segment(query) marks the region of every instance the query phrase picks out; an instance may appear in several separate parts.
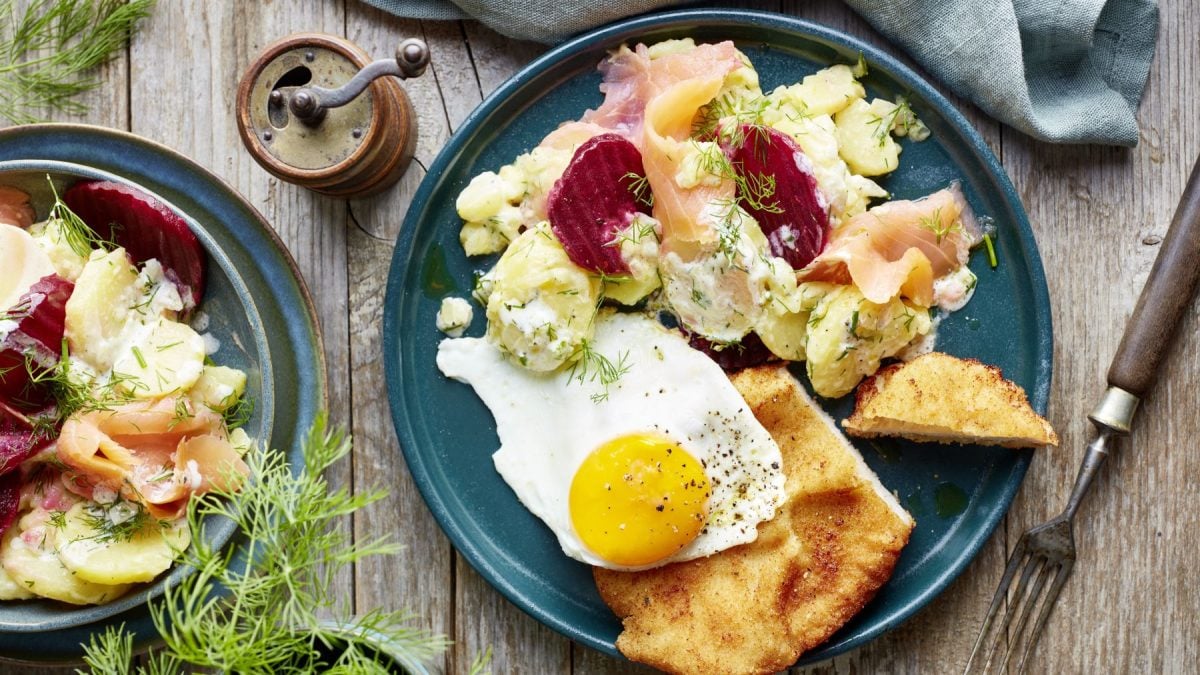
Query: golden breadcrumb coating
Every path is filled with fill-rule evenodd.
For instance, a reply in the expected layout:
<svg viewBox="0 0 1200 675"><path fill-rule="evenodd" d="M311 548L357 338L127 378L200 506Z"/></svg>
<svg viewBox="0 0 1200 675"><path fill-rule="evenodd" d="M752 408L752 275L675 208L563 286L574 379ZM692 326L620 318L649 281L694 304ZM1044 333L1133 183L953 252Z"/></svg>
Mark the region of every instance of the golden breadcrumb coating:
<svg viewBox="0 0 1200 675"><path fill-rule="evenodd" d="M972 359L962 359L942 353L932 352L905 363L882 369L862 383L857 390L855 411L842 424L851 435L864 437L897 436L917 441L989 445L1017 448L1059 444L1051 424L1033 411L1022 388L1003 377L999 369Z"/></svg>
<svg viewBox="0 0 1200 675"><path fill-rule="evenodd" d="M705 558L638 572L593 569L600 596L624 622L616 647L629 658L672 673L771 673L790 667L802 653L824 642L870 600L889 577L915 523L870 471L832 422L815 404L783 366L763 366L742 371L731 378L756 416L781 446L787 498L774 519L758 526L758 540Z"/></svg>

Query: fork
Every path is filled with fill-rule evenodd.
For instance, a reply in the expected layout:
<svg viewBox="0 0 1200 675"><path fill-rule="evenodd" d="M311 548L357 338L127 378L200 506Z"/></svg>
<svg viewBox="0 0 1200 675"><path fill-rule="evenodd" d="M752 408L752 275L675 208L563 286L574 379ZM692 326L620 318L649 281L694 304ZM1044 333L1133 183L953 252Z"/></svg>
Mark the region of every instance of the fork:
<svg viewBox="0 0 1200 675"><path fill-rule="evenodd" d="M1008 647L999 663L1001 668L1012 666L1011 661L1020 653L1015 672L1022 674L1057 599L1074 566L1076 553L1072 523L1082 500L1118 438L1128 434L1140 400L1150 390L1177 327L1189 307L1200 276L1200 158L1194 166L1159 253L1108 371L1108 388L1089 418L1096 428L1096 435L1088 446L1065 510L1058 516L1025 532L1017 542L995 593L965 669L964 674L988 671L1004 638L1008 636ZM1006 599L1010 604L985 656L981 651ZM1025 629L1036 608L1037 614L1031 629ZM1018 579L1012 596L1008 595L1014 580Z"/></svg>

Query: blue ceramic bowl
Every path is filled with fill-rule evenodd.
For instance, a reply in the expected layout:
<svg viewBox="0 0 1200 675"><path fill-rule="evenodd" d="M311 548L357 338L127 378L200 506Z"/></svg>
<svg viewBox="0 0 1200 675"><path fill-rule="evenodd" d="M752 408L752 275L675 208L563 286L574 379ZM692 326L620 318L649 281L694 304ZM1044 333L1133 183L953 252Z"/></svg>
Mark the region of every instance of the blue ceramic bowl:
<svg viewBox="0 0 1200 675"><path fill-rule="evenodd" d="M588 567L564 557L550 531L524 508L495 471L490 457L499 444L490 412L467 385L443 378L434 362L441 335L434 326L440 300L447 295L469 296L474 272L494 265L494 259L466 259L457 238L461 223L454 210L455 197L476 173L496 169L537 145L548 132L603 102L596 65L619 44L692 37L701 42L733 40L758 68L764 91L792 83L828 65L866 59L871 71L863 80L870 98L906 96L933 134L920 144L902 138L901 167L881 182L898 199L918 198L958 180L975 212L993 219L1000 265L992 270L983 254L975 253L969 266L980 278L973 301L941 323L938 350L991 363L1027 390L1034 407L1044 413L1050 385L1052 335L1048 293L1037 248L1020 200L995 156L966 119L935 88L888 53L828 28L785 16L742 10L684 10L639 17L598 29L555 48L513 76L464 121L431 166L409 209L393 258L385 306L384 355L393 419L409 470L433 514L463 557L491 584L522 610L573 640L613 655L621 623L599 599ZM891 579L873 601L823 645L801 657L802 664L825 659L859 645L898 625L940 593L968 564L1003 517L1029 465L1031 451L856 440L865 460L914 515L917 525ZM852 396L821 403L836 420L845 417L853 406ZM484 321L477 319L468 334L482 335Z"/></svg>
<svg viewBox="0 0 1200 675"><path fill-rule="evenodd" d="M0 185L15 187L29 193L39 220L45 218L53 201L50 180L60 195L75 182L83 180L106 180L130 186L152 195L184 219L201 243L208 256L206 289L199 310L209 316L208 332L220 342L220 349L212 356L217 363L242 370L247 374L246 396L255 403L253 414L245 429L253 439L271 439L275 405L272 387L267 384L273 382L272 366L262 319L247 287L233 265L203 225L165 199L145 187L104 171L72 163L43 160L0 161ZM115 601L97 606L78 607L50 600L0 601L0 632L43 632L91 624L145 604L149 599L160 596L167 587L178 583L190 570L177 566L152 583L141 585ZM208 532L210 546L223 547L234 533L235 524L226 518L209 523Z"/></svg>

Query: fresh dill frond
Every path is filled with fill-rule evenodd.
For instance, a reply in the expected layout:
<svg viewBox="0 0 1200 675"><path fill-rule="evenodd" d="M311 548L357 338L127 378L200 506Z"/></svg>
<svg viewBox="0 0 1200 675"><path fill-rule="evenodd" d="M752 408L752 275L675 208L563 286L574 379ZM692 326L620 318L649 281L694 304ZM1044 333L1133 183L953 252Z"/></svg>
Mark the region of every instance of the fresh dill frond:
<svg viewBox="0 0 1200 675"><path fill-rule="evenodd" d="M249 422L253 415L255 407L253 399L248 397L242 396L226 408L222 414L227 430L231 431L244 426Z"/></svg>
<svg viewBox="0 0 1200 675"><path fill-rule="evenodd" d="M625 243L629 243L633 245L638 245L648 237L653 237L657 242L659 239L655 220L640 218L635 218L626 229L617 234L606 246L614 246L618 247Z"/></svg>
<svg viewBox="0 0 1200 675"><path fill-rule="evenodd" d="M568 382L578 382L581 386L587 382L598 382L603 390L591 396L592 402L597 403L607 400L609 396L609 388L631 369L632 364L628 362L629 352L625 351L620 353L615 364L611 359L597 351L590 340L584 339L572 357L573 361L567 373Z"/></svg>
<svg viewBox="0 0 1200 675"><path fill-rule="evenodd" d="M941 208L934 211L930 216L920 218L919 223L921 227L931 232L935 235L936 244L940 245L947 236L964 231L961 221L957 220L949 224L943 223L941 216Z"/></svg>
<svg viewBox="0 0 1200 675"><path fill-rule="evenodd" d="M180 554L180 561L196 570L149 605L151 618L165 645L136 670L130 663L129 634L118 628L95 634L86 650L85 661L94 673L176 674L206 667L221 672L265 674L278 672L391 673L377 658L379 647L404 665L425 663L445 650L448 640L415 626L411 613L376 610L345 620L323 621L323 616L350 616L346 600L336 593L332 583L347 567L371 556L394 554L401 547L385 539L358 541L337 521L385 497L380 489L352 494L346 488L332 488L322 474L350 452L350 438L341 430L328 428L324 414L317 418L302 445L303 461L293 468L279 451L251 451L246 457L254 480L237 482L241 491L215 490L191 501L187 518L194 535L191 546ZM213 518L230 518L238 527L244 558L211 546L207 532Z"/></svg>
<svg viewBox="0 0 1200 675"><path fill-rule="evenodd" d="M90 72L106 62L123 48L141 20L150 15L156 0L36 0L27 3L14 0L0 0L0 116L15 124L37 123L46 109L77 116L88 110L76 97L101 83Z"/></svg>
<svg viewBox="0 0 1200 675"><path fill-rule="evenodd" d="M628 188L633 194L637 202L651 209L654 204L654 197L647 177L633 172L628 172L622 176L622 180L628 181Z"/></svg>
<svg viewBox="0 0 1200 675"><path fill-rule="evenodd" d="M112 243L104 240L62 201L52 180L47 175L47 180L54 198L54 202L50 210L50 217L58 223L61 235L75 255L86 258L91 254L92 250L97 248L106 250L115 247Z"/></svg>

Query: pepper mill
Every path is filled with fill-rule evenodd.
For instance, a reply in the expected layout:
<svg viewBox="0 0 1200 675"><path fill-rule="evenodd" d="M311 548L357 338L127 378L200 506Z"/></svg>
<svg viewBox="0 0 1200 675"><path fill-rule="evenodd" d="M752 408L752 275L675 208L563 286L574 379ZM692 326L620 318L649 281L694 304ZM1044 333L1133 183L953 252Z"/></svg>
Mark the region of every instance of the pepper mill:
<svg viewBox="0 0 1200 675"><path fill-rule="evenodd" d="M412 159L418 133L416 117L408 98L397 80L418 77L424 72L431 56L425 43L416 39L403 40L393 58L371 62L365 52L345 39L326 34L302 33L286 37L268 47L247 70L238 87L237 120L243 143L258 163L275 177L330 196L345 198L369 196L384 191L400 179Z"/></svg>

